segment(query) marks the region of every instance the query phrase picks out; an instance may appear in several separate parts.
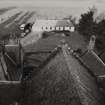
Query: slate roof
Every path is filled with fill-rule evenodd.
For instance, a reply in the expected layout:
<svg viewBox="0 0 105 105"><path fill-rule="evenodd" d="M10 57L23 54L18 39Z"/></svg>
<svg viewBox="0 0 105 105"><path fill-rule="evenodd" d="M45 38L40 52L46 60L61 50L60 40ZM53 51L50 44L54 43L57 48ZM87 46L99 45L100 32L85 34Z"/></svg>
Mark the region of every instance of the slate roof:
<svg viewBox="0 0 105 105"><path fill-rule="evenodd" d="M105 51L100 54L99 55L99 56L105 64Z"/></svg>
<svg viewBox="0 0 105 105"><path fill-rule="evenodd" d="M20 104L25 105L36 105L34 104L41 105L105 105L104 96L99 87L97 83L96 78L89 73L86 67L81 60L78 55L76 55L70 47L68 51L68 47L66 44L62 46L55 48L52 52L47 58L40 66L38 70L39 70L35 76L36 72L34 70L33 72L31 80L32 81L26 81L26 82L25 86L23 83L22 87L24 86L24 88L21 88L20 87L20 83L16 88L14 88L14 93L17 94L17 92L22 92L23 93L23 96L18 95L14 98L12 97L10 101L15 99L15 98L21 99ZM8 97L2 97L0 96L2 100L1 103L5 103L4 99L8 99ZM14 87L14 85L12 84L13 85L9 85L10 88ZM16 91L19 87L21 89ZM9 89L7 86L7 89L5 88L7 90ZM1 85L0 88L2 88ZM20 90L23 89L23 90L24 91ZM8 90L7 94L9 92ZM2 93L3 95L3 90Z"/></svg>
<svg viewBox="0 0 105 105"><path fill-rule="evenodd" d="M86 53L82 56L80 57L75 53L73 51L70 47L69 51L68 48L67 44L58 47L59 43L57 39L56 44L54 43L48 46L46 42L44 46L44 47L41 46L44 43L38 42L42 44L38 46L34 51L36 50L38 52L33 52L33 54L29 52L27 52L27 61L29 61L27 64L36 66L38 70L36 76L36 71L33 71L32 77L30 82L26 81L27 84L25 85L24 90L24 96L22 100L22 105L36 105L34 104L41 105L89 105L105 105L104 97L103 94L99 88L95 76L105 75L103 74L105 73L104 68L105 66L101 59L92 51L90 51ZM43 48L46 49L47 48L43 54ZM95 75L93 76L90 72L88 71L90 71ZM39 47L41 50L41 52L38 51ZM51 51L50 53L48 52Z"/></svg>
<svg viewBox="0 0 105 105"><path fill-rule="evenodd" d="M72 22L71 22L67 19L57 19L59 20L55 19L40 19L36 20L36 21L34 25L34 26L38 26L36 27L41 26L54 26L52 27L57 26L73 26Z"/></svg>
<svg viewBox="0 0 105 105"><path fill-rule="evenodd" d="M39 71L36 76L35 75L32 79L31 85L32 83L30 90L29 87L25 90L29 89L26 92L27 98L26 96L24 100L24 104L31 105L29 104L34 105L35 103L38 105L69 105L103 105L105 104L103 95L99 89L95 78L90 74L89 73L87 69L84 65L83 66L80 60L79 60L77 55L73 54L72 49L70 52L67 50L67 46L65 46L60 49L56 49L51 55L54 55L52 57L52 59L50 55L50 60L44 62L46 62L46 63Z"/></svg>
<svg viewBox="0 0 105 105"><path fill-rule="evenodd" d="M82 56L81 57L81 58L87 67L92 71L94 75L98 76L105 75L105 66L104 62L99 58L101 57L97 57L99 56L93 51L88 51Z"/></svg>

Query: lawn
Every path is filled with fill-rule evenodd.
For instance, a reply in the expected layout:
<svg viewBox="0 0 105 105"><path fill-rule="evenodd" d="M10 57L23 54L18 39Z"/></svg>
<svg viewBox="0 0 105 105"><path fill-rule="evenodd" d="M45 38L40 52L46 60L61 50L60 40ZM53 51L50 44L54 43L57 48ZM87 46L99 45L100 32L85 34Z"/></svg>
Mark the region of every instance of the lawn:
<svg viewBox="0 0 105 105"><path fill-rule="evenodd" d="M45 38L42 38L37 41L37 43L33 43L28 45L24 48L26 51L26 52L30 51L28 52L33 51L31 52L38 51L50 51L54 49L56 47L61 43L61 40L64 40L75 50L79 48L81 48L84 52L86 49L87 44L84 40L83 37L76 32L72 33L71 32L69 36L61 36L63 35L58 33L57 35L56 33L52 34L49 33L49 37Z"/></svg>

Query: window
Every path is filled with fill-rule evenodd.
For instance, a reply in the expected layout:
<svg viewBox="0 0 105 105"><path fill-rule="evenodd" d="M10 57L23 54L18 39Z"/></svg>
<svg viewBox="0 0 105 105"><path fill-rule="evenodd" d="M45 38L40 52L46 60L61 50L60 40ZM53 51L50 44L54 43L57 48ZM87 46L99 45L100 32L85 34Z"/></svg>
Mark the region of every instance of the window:
<svg viewBox="0 0 105 105"><path fill-rule="evenodd" d="M66 31L70 30L70 28L66 26L64 29Z"/></svg>
<svg viewBox="0 0 105 105"><path fill-rule="evenodd" d="M75 30L75 27L71 27L70 30L72 32L76 31Z"/></svg>
<svg viewBox="0 0 105 105"><path fill-rule="evenodd" d="M55 27L55 30L59 30L59 27Z"/></svg>
<svg viewBox="0 0 105 105"><path fill-rule="evenodd" d="M60 27L60 31L63 31L63 27Z"/></svg>
<svg viewBox="0 0 105 105"><path fill-rule="evenodd" d="M46 31L48 28L49 27L46 27Z"/></svg>
<svg viewBox="0 0 105 105"><path fill-rule="evenodd" d="M50 30L52 30L52 27L50 27Z"/></svg>

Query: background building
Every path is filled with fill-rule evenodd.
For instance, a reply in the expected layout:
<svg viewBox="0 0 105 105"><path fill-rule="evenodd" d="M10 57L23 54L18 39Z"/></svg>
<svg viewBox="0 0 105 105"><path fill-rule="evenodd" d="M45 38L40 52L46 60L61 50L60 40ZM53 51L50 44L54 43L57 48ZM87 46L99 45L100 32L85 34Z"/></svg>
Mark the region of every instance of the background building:
<svg viewBox="0 0 105 105"><path fill-rule="evenodd" d="M71 20L36 20L32 28L32 30L33 32L38 31L61 31L65 30L68 31L66 30L74 32L74 28L75 29L73 25L70 21Z"/></svg>

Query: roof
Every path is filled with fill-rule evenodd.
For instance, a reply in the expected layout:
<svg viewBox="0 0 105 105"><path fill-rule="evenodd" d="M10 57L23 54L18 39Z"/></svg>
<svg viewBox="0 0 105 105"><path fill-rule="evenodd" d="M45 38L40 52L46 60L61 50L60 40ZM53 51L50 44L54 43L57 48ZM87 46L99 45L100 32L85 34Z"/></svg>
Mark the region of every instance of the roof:
<svg viewBox="0 0 105 105"><path fill-rule="evenodd" d="M9 101L10 105L13 100L21 99L22 100L21 102L27 105L37 104L38 105L46 103L46 105L71 105L103 105L105 104L103 95L99 89L98 85L95 78L90 74L89 73L87 69L81 62L79 59L79 56L74 53L72 49L67 46L69 45L65 44L55 48L51 54L49 56L44 62L44 67L43 64L40 66L39 70L36 76L36 71L33 72L33 75L31 81L26 81L26 82L25 86L23 82L23 85L21 85L26 87L21 88L21 87L20 83L16 82L18 83L5 82L7 83L5 86L5 83L0 84L0 90L3 90L2 91L2 96L0 93L0 100L2 99L1 104L4 105L8 103ZM21 96L22 94L20 93L23 93L21 89L25 89L24 92L26 92L22 95L24 95L23 100ZM6 91L8 95L8 97L5 96L4 91Z"/></svg>
<svg viewBox="0 0 105 105"><path fill-rule="evenodd" d="M105 75L105 64L104 63L98 56L94 51L88 51L82 56L81 57L81 58L87 67L92 71L94 75L98 76Z"/></svg>
<svg viewBox="0 0 105 105"><path fill-rule="evenodd" d="M71 20L65 19L38 19L36 20L34 25L36 26L40 26L38 25L43 26L73 26L71 22L69 21Z"/></svg>
<svg viewBox="0 0 105 105"><path fill-rule="evenodd" d="M35 77L36 72L34 72L32 80L31 87L27 92L26 90L26 94L29 94L29 97L26 97L25 102L26 105L28 101L29 103L27 104L31 105L30 104L36 103L39 105L42 103L46 103L46 105L68 105L66 104L73 105L82 105L80 104L89 105L104 105L103 95L101 93L98 87L97 83L95 79L92 75L88 73L87 68L85 68L78 59L74 56L72 52L69 52L67 46L63 46L62 48L59 47L55 49L49 57L51 57L45 61L43 68L42 66ZM30 96L31 98L31 99L29 98ZM31 93L30 91L31 89Z"/></svg>
<svg viewBox="0 0 105 105"><path fill-rule="evenodd" d="M105 64L105 51L100 54L99 55L99 56Z"/></svg>
<svg viewBox="0 0 105 105"><path fill-rule="evenodd" d="M46 59L50 54L50 52L48 51L38 51L34 52L29 52L25 53L25 54L24 58L25 56L24 65L24 66L28 67L26 66L31 66L35 68L39 67L39 66L42 62L46 60Z"/></svg>

